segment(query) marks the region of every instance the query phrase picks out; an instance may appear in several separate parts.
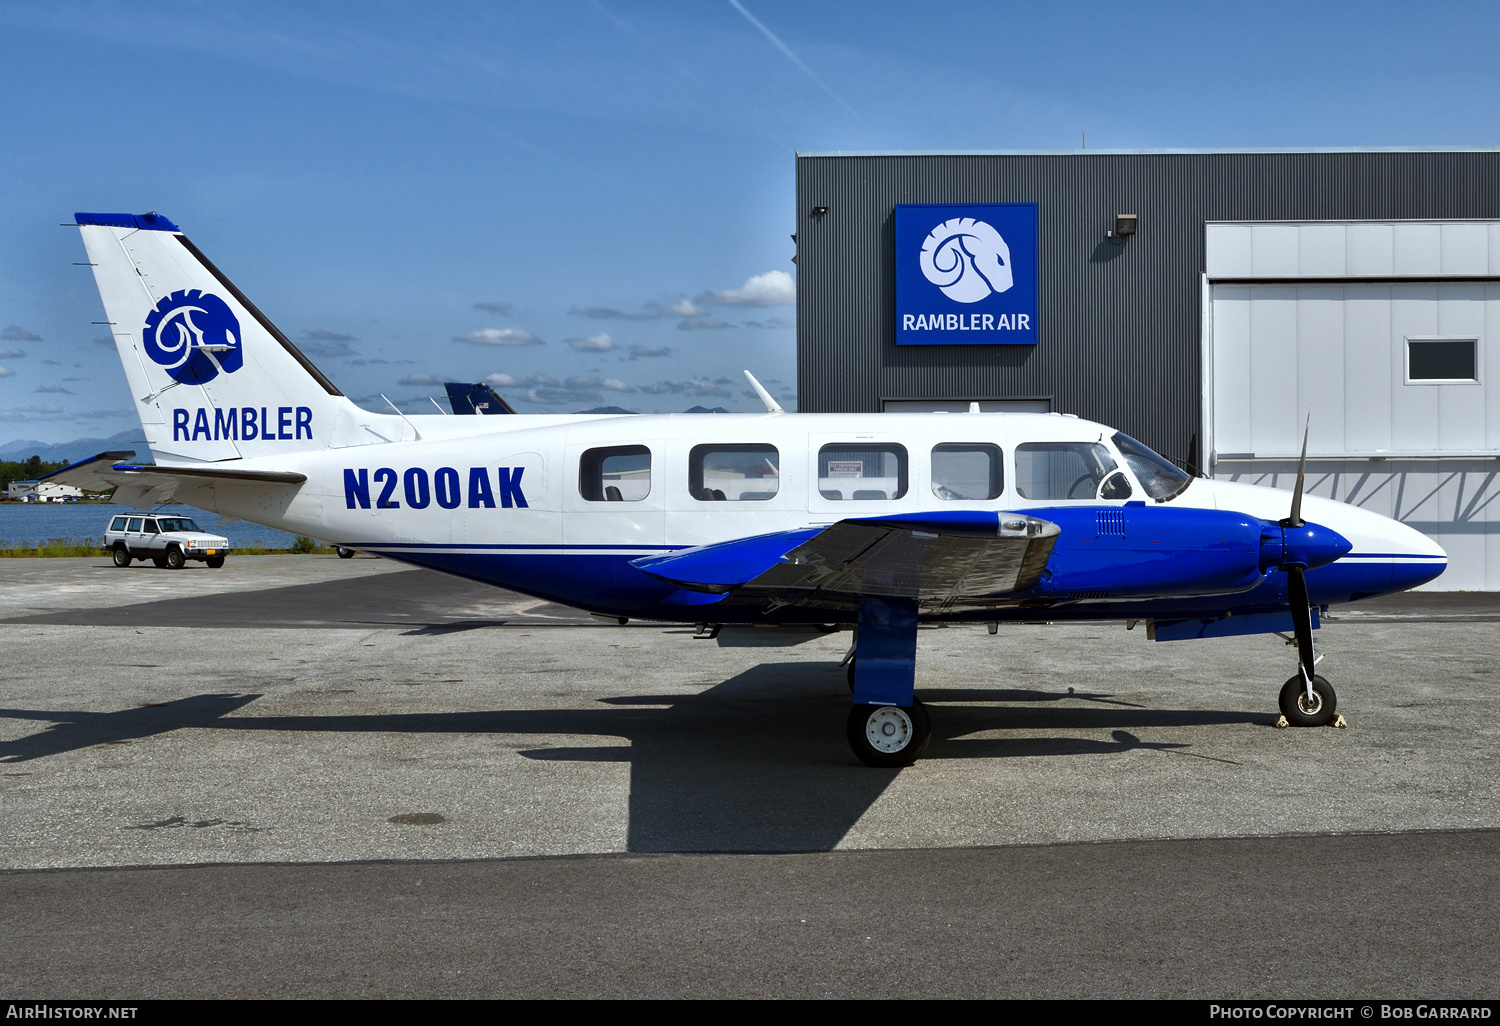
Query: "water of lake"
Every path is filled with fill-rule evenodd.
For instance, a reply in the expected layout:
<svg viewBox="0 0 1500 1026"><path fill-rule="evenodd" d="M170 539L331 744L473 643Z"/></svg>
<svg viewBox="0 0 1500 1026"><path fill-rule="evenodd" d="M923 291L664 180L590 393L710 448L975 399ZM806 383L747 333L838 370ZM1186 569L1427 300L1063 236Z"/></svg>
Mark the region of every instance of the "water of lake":
<svg viewBox="0 0 1500 1026"><path fill-rule="evenodd" d="M83 540L102 543L104 533L112 517L119 514L141 514L138 508L112 504L0 503L0 543L6 546L29 545L52 539ZM262 546L272 548L287 548L293 543L294 536L285 532L245 522L219 524L219 515L184 505L173 504L162 508L160 512L176 516L192 516L201 529L227 537L232 547Z"/></svg>

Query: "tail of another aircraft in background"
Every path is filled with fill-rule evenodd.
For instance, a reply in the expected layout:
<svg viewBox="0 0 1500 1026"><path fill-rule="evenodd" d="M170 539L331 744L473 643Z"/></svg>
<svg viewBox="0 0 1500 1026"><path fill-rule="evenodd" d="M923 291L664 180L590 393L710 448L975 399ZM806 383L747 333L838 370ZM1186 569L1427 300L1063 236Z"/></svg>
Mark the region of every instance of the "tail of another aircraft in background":
<svg viewBox="0 0 1500 1026"><path fill-rule="evenodd" d="M346 398L168 219L155 214L77 213L75 217L88 252L109 323L148 443L159 463L203 463L413 439L417 432L404 416L368 413Z"/></svg>

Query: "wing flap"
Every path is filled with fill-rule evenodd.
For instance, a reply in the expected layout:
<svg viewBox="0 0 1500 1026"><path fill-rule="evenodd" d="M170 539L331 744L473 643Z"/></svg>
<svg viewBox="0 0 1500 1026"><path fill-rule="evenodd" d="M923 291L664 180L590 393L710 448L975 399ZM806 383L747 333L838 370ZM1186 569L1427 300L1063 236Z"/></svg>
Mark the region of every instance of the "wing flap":
<svg viewBox="0 0 1500 1026"><path fill-rule="evenodd" d="M1060 531L1055 524L1020 514L979 511L947 512L844 520L821 530L811 529L754 537L633 561L633 566L689 589L761 596L772 604L840 608L856 605L859 595L912 598L928 609L946 609L970 599L992 599L1029 589L1037 583Z"/></svg>

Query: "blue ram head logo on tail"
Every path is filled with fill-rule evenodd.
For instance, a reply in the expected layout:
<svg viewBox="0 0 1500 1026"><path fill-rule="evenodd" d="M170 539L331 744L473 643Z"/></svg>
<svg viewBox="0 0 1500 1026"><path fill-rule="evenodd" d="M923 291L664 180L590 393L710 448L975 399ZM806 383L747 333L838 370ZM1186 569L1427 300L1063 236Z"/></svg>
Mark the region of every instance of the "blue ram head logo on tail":
<svg viewBox="0 0 1500 1026"><path fill-rule="evenodd" d="M174 292L160 301L146 317L143 345L146 354L155 362L164 367L173 379L184 384L204 384L214 379L220 372L231 373L244 366L239 322L226 303L217 296L194 289Z"/></svg>

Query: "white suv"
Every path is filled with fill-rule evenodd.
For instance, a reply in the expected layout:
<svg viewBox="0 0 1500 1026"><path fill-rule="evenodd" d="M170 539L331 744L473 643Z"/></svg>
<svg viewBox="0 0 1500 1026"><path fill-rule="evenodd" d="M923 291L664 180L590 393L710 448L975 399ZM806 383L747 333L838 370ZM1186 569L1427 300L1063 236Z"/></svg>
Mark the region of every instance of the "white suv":
<svg viewBox="0 0 1500 1026"><path fill-rule="evenodd" d="M151 559L156 566L174 569L182 568L187 560L203 561L211 568L221 568L229 551L227 538L202 532L191 518L179 516L154 515L114 516L105 535L104 550L111 555L116 566L128 567L134 559Z"/></svg>

